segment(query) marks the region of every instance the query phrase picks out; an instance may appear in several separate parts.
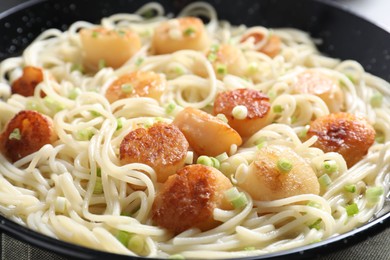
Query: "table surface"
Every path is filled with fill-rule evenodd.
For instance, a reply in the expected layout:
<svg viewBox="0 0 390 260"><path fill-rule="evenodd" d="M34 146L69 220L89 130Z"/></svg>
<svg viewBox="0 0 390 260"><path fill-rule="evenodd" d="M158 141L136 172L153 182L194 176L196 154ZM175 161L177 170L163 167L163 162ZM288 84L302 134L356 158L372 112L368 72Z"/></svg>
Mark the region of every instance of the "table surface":
<svg viewBox="0 0 390 260"><path fill-rule="evenodd" d="M361 259L367 259L384 260L390 259L390 250L389 246L390 242L390 228L387 228L378 234L368 238L364 241L341 250L339 250L317 258L319 260L345 260L352 259L356 260ZM390 9L390 0L332 0L339 4L366 18L376 24L390 31L390 17L389 13ZM22 260L39 259L53 259L66 260L66 258L38 249L14 239L4 234L1 234L0 246L0 253L1 259L5 260L18 259ZM0 12L1 12L25 1L26 0L0 0Z"/></svg>

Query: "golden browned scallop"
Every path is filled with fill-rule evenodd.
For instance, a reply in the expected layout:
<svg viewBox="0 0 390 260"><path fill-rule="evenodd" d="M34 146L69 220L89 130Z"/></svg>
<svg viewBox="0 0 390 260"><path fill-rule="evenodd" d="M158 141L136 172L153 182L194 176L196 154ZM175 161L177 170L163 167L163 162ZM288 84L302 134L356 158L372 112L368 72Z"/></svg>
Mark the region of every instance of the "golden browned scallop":
<svg viewBox="0 0 390 260"><path fill-rule="evenodd" d="M230 180L218 170L214 168L198 164L193 164L180 169L177 173L169 177L157 194L152 207L152 219L158 225L176 234L195 227L205 231L214 227L219 224L213 217L213 212L215 208L220 208L226 210L233 209L230 203L225 197L225 191L232 187Z"/></svg>
<svg viewBox="0 0 390 260"><path fill-rule="evenodd" d="M101 27L97 27L95 28L84 28L79 33L84 54L84 66L90 70L95 71L103 67L108 67L117 68L121 66L137 52L141 49L141 41L139 35L128 29L118 29L112 30Z"/></svg>
<svg viewBox="0 0 390 260"><path fill-rule="evenodd" d="M181 50L187 49L201 51L205 50L208 46L210 41L209 37L203 23L199 18L193 17L183 17L169 20L161 23L155 30L152 40L152 49L155 54L166 54L175 52Z"/></svg>
<svg viewBox="0 0 390 260"><path fill-rule="evenodd" d="M143 163L152 167L156 172L158 182L164 182L169 176L173 174L179 169L184 166L189 145L183 134L180 131L175 125L163 123L156 123L149 128L137 128L125 136L120 145L120 160L122 164L137 163Z"/></svg>
<svg viewBox="0 0 390 260"><path fill-rule="evenodd" d="M321 72L314 70L309 69L297 75L297 81L293 85L293 93L311 94L315 95L321 98L325 102L328 107L330 112L339 112L343 109L344 105L344 95L338 82Z"/></svg>
<svg viewBox="0 0 390 260"><path fill-rule="evenodd" d="M4 131L1 135L0 143L2 153L13 162L18 160L39 150L43 146L47 144L51 144L58 138L53 128L53 124L50 118L35 111L23 110L14 116L8 123Z"/></svg>
<svg viewBox="0 0 390 260"><path fill-rule="evenodd" d="M368 123L366 119L349 113L340 112L338 113L334 113L318 118L312 122L311 121L310 127L307 133L307 137L318 136L318 139L313 146L319 148L325 152L336 152L342 155L346 162L348 167L352 166L363 158L367 154L368 150L375 140L375 129Z"/></svg>
<svg viewBox="0 0 390 260"><path fill-rule="evenodd" d="M220 114L224 114L228 120L229 125L237 131L242 137L246 137L250 136L268 124L267 118L269 113L270 107L269 97L259 91L251 89L234 89L236 90L222 92L218 94L214 102L214 109L213 111L214 115Z"/></svg>
<svg viewBox="0 0 390 260"><path fill-rule="evenodd" d="M191 148L199 155L216 156L225 152L229 153L231 146L234 145L240 146L242 144L242 140L239 134L227 124L221 120L201 110L189 107L186 108L178 113L173 122L173 124L177 126L185 136L189 143Z"/></svg>
<svg viewBox="0 0 390 260"><path fill-rule="evenodd" d="M248 63L242 51L238 48L232 45L226 44L222 44L220 45L216 45L211 47L206 54L209 61L211 62L217 78L222 79L226 74L230 74L235 75L240 77L244 77L247 71ZM203 66L199 66L196 62L195 65L194 72L199 75L205 77L207 76L206 70Z"/></svg>
<svg viewBox="0 0 390 260"><path fill-rule="evenodd" d="M289 147L278 145L269 145L259 150L254 161L249 165L248 172L239 178L237 185L250 194L253 199L263 201L268 201L285 198L292 196L303 194L314 194L318 195L320 191L320 187L317 176L311 166L305 160Z"/></svg>
<svg viewBox="0 0 390 260"><path fill-rule="evenodd" d="M21 77L20 77L12 83L11 88L12 94L18 94L26 97L34 95L34 91L36 87L39 83L43 81L43 73L42 69L37 67L31 66L27 66L23 68L23 73Z"/></svg>
<svg viewBox="0 0 390 260"><path fill-rule="evenodd" d="M106 97L109 101L111 103L120 99L132 97L149 97L154 99L159 100L165 89L166 85L166 79L162 74L158 74L152 71L137 71L128 73L121 76L110 85L107 90L105 94Z"/></svg>
<svg viewBox="0 0 390 260"><path fill-rule="evenodd" d="M268 38L266 42L262 47L257 50L258 51L262 52L271 57L275 57L277 55L281 52L281 40L279 36L273 34L268 37ZM254 32L249 34L242 37L241 42L245 42L246 41L250 38L252 38L254 42L254 44L256 44L263 40L265 36L262 33L258 32Z"/></svg>

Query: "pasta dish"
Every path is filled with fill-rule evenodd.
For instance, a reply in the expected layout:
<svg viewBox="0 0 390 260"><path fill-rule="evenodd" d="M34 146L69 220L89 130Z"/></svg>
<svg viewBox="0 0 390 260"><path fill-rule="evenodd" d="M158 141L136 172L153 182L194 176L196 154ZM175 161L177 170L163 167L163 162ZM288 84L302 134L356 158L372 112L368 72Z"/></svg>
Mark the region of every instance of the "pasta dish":
<svg viewBox="0 0 390 260"><path fill-rule="evenodd" d="M120 254L148 257L177 259L226 258L262 255L315 243L351 230L369 221L383 206L389 189L390 141L390 83L368 73L357 61L336 59L322 55L316 48L320 41L297 29L236 25L218 19L216 11L207 3L197 2L189 5L176 16L166 14L162 6L156 3L148 3L132 14L120 13L102 19L100 25L78 20L65 31L50 29L43 32L26 48L21 56L4 59L0 65L0 213L12 221L48 236L94 249Z"/></svg>

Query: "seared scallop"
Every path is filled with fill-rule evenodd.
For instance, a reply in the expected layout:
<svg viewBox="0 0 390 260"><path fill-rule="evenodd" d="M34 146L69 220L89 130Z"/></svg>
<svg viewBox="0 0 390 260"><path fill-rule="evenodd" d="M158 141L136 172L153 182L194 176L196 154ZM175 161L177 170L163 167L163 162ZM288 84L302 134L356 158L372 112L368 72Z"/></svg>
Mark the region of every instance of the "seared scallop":
<svg viewBox="0 0 390 260"><path fill-rule="evenodd" d="M121 76L113 82L111 84L108 88L105 94L106 97L109 101L111 103L121 99L133 97L149 97L154 99L159 100L165 89L166 85L166 81L165 77L161 74L156 73L152 71L137 71L128 73Z"/></svg>
<svg viewBox="0 0 390 260"><path fill-rule="evenodd" d="M251 38L253 39L253 44L257 44L262 41L265 40L265 42L261 47L256 50L263 53L273 58L281 52L281 46L282 46L280 37L274 34L272 34L266 39L264 39L265 35L260 32L253 32L251 33L243 36L240 42L244 42Z"/></svg>
<svg viewBox="0 0 390 260"><path fill-rule="evenodd" d="M171 175L175 173L179 169L184 166L189 145L183 134L180 131L175 125L163 123L156 123L149 128L137 128L125 136L120 145L120 160L122 164L137 163L143 163L148 165L156 171L158 182L163 182Z"/></svg>
<svg viewBox="0 0 390 260"><path fill-rule="evenodd" d="M1 150L7 158L8 157L13 163L18 160L37 151L45 145L47 144L51 144L58 138L53 128L53 124L50 118L35 111L24 110L15 115L8 123L4 131L1 135Z"/></svg>
<svg viewBox="0 0 390 260"><path fill-rule="evenodd" d="M328 107L330 112L339 112L343 109L344 105L344 95L338 82L321 72L314 70L307 70L297 75L297 80L293 86L293 93L311 94L315 95L321 98L325 102Z"/></svg>
<svg viewBox="0 0 390 260"><path fill-rule="evenodd" d="M137 52L141 49L141 41L139 35L128 29L121 29L113 30L101 27L97 27L95 28L85 28L80 31L80 36L82 47L84 54L84 64L87 69L92 70L97 70L103 67L108 67L117 68L121 66Z"/></svg>
<svg viewBox="0 0 390 260"><path fill-rule="evenodd" d="M214 115L220 114L224 114L228 120L229 125L237 131L242 137L246 137L250 136L268 124L267 116L268 116L270 109L270 105L269 98L264 94L259 91L251 89L237 89L235 90L222 92L218 94L214 102L214 109L213 111Z"/></svg>
<svg viewBox="0 0 390 260"><path fill-rule="evenodd" d="M311 166L300 156L292 149L288 147L279 145L269 145L259 150L254 161L249 166L248 171L241 176L237 176L238 186L249 193L253 199L261 201L270 201L289 197L302 194L314 194L318 195L320 191L320 187L317 176Z"/></svg>
<svg viewBox="0 0 390 260"><path fill-rule="evenodd" d="M38 84L43 81L43 73L42 69L37 67L31 66L27 66L23 68L23 73L21 77L20 77L12 83L11 88L12 94L18 94L26 97L31 96L35 95L34 94L35 89Z"/></svg>
<svg viewBox="0 0 390 260"><path fill-rule="evenodd" d="M176 51L187 49L201 51L205 50L208 46L210 41L206 30L203 23L199 18L193 17L182 17L169 20L161 23L155 30L152 40L152 50L157 54L165 54L172 53Z"/></svg>
<svg viewBox="0 0 390 260"><path fill-rule="evenodd" d="M242 144L242 140L239 134L225 122L205 112L194 108L188 107L178 113L173 122L173 124L177 126L185 136L193 150L199 155L216 156L225 152L229 152L233 144L239 146Z"/></svg>
<svg viewBox="0 0 390 260"><path fill-rule="evenodd" d="M152 207L152 219L158 225L176 234L195 227L205 231L214 227L219 224L213 217L213 212L215 208L219 208L227 210L233 208L225 196L225 192L232 187L230 180L218 170L214 168L198 164L189 165L179 170L176 174L169 177L157 194Z"/></svg>
<svg viewBox="0 0 390 260"><path fill-rule="evenodd" d="M310 127L307 133L307 137L317 136L318 139L313 146L319 148L325 152L336 152L342 155L346 162L348 167L352 166L363 158L367 154L368 150L375 141L375 129L369 124L365 118L348 113L338 112L340 113L334 113L318 118L312 122L311 121Z"/></svg>

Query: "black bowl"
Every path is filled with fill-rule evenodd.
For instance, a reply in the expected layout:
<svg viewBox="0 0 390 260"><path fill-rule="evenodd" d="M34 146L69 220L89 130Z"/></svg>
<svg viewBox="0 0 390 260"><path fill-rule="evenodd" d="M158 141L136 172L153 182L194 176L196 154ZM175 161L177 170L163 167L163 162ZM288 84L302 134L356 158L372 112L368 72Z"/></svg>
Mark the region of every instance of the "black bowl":
<svg viewBox="0 0 390 260"><path fill-rule="evenodd" d="M309 32L313 37L322 39L322 44L318 46L319 50L329 56L344 59L354 59L361 63L367 71L390 82L390 33L366 20L325 0L263 0L259 1L213 0L209 1L216 9L220 19L229 20L232 24L261 25L267 27L293 27ZM32 0L0 14L0 60L20 54L25 47L42 31L49 28L57 28L66 30L70 24L78 20L83 20L98 23L102 17L121 12L133 12L147 1L127 0L108 1L102 0L89 1L85 0L63 0L59 1L41 0ZM244 259L297 259L318 257L362 241L390 226L390 213L387 207L381 215L375 217L368 223L354 230L318 243L294 249L256 257L249 257ZM48 251L72 258L93 259L140 259L97 251L61 241L48 237L28 229L0 216L0 232L6 233L15 238ZM158 0L168 12L176 13L192 0Z"/></svg>

